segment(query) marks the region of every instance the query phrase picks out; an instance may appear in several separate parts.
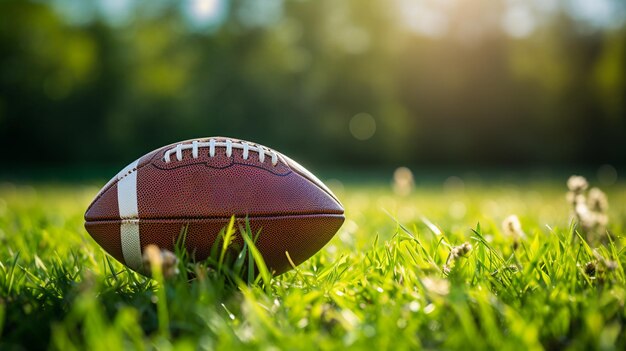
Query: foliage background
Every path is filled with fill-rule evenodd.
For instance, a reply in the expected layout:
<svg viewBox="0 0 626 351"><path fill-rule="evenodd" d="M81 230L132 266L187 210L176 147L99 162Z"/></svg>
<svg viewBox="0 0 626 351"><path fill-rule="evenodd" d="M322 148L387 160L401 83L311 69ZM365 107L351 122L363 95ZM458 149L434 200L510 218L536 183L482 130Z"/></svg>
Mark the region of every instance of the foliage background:
<svg viewBox="0 0 626 351"><path fill-rule="evenodd" d="M551 0L515 1L436 1L384 0L312 1L250 0L134 1L5 0L0 3L0 145L7 170L27 166L106 165L119 166L160 145L199 136L226 135L263 143L317 166L449 165L521 165L612 164L619 168L626 159L626 4L620 1Z"/></svg>
<svg viewBox="0 0 626 351"><path fill-rule="evenodd" d="M85 0L0 0L0 209L0 350L237 349L363 349L626 350L625 316L626 214L626 2L618 0ZM314 171L333 175L327 182L346 207L346 223L324 249L293 271L271 279L271 284L229 285L221 274L200 264L180 265L182 273L169 280L140 277L109 257L84 230L84 211L107 177L149 150L181 139L226 134L279 149ZM600 186L609 196L607 243L586 243L564 195L570 168L589 176L591 186ZM519 216L523 239L513 237L501 223L512 214ZM473 248L448 266L451 251L465 242ZM369 179L365 167L386 178ZM188 271L198 278L188 282ZM393 188L389 181L395 168Z"/></svg>

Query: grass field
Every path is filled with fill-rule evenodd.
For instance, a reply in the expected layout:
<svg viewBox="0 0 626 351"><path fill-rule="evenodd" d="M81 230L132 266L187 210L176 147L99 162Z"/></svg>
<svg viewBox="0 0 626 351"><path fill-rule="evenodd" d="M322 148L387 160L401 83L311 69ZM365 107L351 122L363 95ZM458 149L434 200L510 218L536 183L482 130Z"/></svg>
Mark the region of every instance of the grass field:
<svg viewBox="0 0 626 351"><path fill-rule="evenodd" d="M541 349L606 350L626 350L625 275L626 183L604 188L610 201L609 228L615 239L603 245L588 246L577 234L565 196L565 179L521 183L461 181L418 185L410 196L395 195L389 184L332 184L345 205L347 221L337 235L319 254L293 271L272 279L269 284L233 284L222 274L195 266L182 267L182 273L170 280L151 280L133 273L107 256L83 229L83 212L98 189L94 186L42 185L33 187L6 183L0 186L0 350L71 349L101 350L144 349L271 350L366 349L371 350L454 349L537 350ZM510 214L518 215L526 236L514 250L514 238L503 234L501 223ZM443 269L453 247L467 242L472 246L448 263L449 271ZM197 277L189 283L185 271L196 271Z"/></svg>

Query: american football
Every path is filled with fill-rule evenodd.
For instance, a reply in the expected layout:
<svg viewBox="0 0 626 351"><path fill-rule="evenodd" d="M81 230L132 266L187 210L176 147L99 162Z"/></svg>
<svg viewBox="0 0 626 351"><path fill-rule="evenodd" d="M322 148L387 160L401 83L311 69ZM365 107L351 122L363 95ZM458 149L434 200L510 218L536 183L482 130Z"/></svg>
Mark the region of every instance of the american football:
<svg viewBox="0 0 626 351"><path fill-rule="evenodd" d="M0 0L0 281L0 350L300 350L607 350L626 349L626 0L319 0L315 1L259 0Z"/></svg>
<svg viewBox="0 0 626 351"><path fill-rule="evenodd" d="M85 213L85 227L89 233L109 254L135 271L142 273L142 253L145 247L152 244L172 252L184 226L186 231L185 248L194 260L201 261L207 258L220 230L226 226L233 216L240 222L248 219L252 233L259 233L256 244L269 270L275 274L283 273L292 267L287 256L297 265L314 255L333 237L344 221L344 209L332 191L310 172L287 156L261 145L231 138L211 137L180 142L154 150L125 167L101 189Z"/></svg>

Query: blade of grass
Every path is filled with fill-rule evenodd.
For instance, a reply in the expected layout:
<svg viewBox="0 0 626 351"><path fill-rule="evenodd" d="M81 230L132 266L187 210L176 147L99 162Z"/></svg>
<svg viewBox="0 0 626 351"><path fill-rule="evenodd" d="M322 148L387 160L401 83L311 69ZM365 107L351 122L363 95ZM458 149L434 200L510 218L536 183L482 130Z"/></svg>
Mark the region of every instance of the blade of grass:
<svg viewBox="0 0 626 351"><path fill-rule="evenodd" d="M257 248L252 239L248 234L247 231L248 230L240 232L243 238L248 247L248 249L253 258L257 268L259 272L259 274L264 284L264 288L268 294L271 290L271 275L268 269L260 252Z"/></svg>
<svg viewBox="0 0 626 351"><path fill-rule="evenodd" d="M224 235L223 241L217 268L219 272L223 272L223 267L226 254L229 248L234 232L235 234L234 228L235 218L236 217L232 216L225 230Z"/></svg>

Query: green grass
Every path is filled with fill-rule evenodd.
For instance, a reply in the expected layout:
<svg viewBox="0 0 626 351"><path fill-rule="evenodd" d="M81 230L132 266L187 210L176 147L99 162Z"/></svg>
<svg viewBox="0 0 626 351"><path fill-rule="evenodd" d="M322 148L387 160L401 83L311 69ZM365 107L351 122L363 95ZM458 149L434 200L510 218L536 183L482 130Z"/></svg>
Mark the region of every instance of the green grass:
<svg viewBox="0 0 626 351"><path fill-rule="evenodd" d="M98 188L82 186L0 186L0 350L25 349L98 350L145 349L214 349L227 350L260 349L314 350L323 349L469 349L530 350L564 348L576 350L599 349L626 349L625 276L626 184L606 188L610 203L610 230L616 238L606 245L590 247L576 234L565 198L564 179L557 182L471 184L451 189L433 185L419 187L410 197L395 196L387 185L347 185L337 193L345 204L347 221L337 235L321 252L294 271L271 279L270 283L242 284L202 265L182 267L184 272L172 280L151 280L130 272L105 254L83 229L83 212ZM499 224L509 214L518 214L527 237L515 251L512 239L503 235ZM456 259L448 276L442 270L452 247L469 241L473 248L466 256ZM601 259L617 261L615 270L603 269L600 262L594 275L585 273L585 263ZM188 283L184 269L192 271L197 278Z"/></svg>

